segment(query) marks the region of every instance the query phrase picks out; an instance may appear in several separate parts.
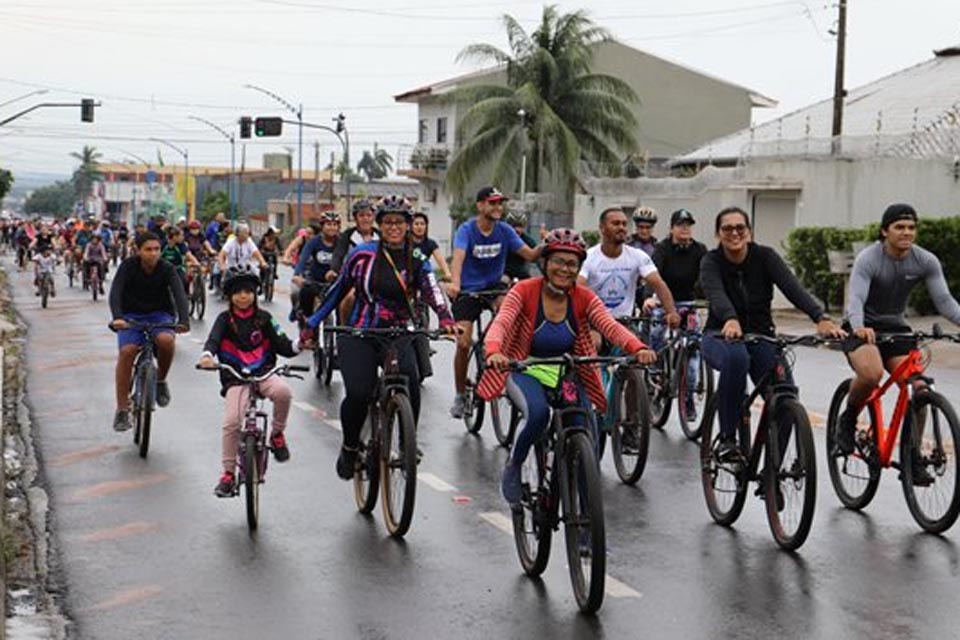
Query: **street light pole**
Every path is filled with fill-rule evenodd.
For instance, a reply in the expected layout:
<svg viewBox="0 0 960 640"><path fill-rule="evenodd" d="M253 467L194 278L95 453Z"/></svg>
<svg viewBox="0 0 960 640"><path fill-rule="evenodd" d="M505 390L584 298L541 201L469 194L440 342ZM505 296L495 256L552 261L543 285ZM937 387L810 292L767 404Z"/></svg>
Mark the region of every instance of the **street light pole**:
<svg viewBox="0 0 960 640"><path fill-rule="evenodd" d="M345 117L341 112L337 117L332 119L337 125L337 133L342 131L343 135L342 141L344 148L344 157L345 171L344 175L346 204L345 209L345 215L349 218L351 211L350 178L351 168L350 170L349 147L349 133L345 121Z"/></svg>
<svg viewBox="0 0 960 640"><path fill-rule="evenodd" d="M517 113L520 119L521 126L524 130L521 142L523 146L521 165L521 177L520 181L521 199L521 206L525 209L526 179L526 145L525 122L525 118L526 114L525 110L521 108Z"/></svg>
<svg viewBox="0 0 960 640"><path fill-rule="evenodd" d="M298 108L280 96L268 90L258 86L250 84L245 84L244 87L257 91L272 98L286 108L297 117L298 131L298 178L297 201L297 227L302 226L302 161L303 131L304 122L303 119L303 107L302 102Z"/></svg>
<svg viewBox="0 0 960 640"><path fill-rule="evenodd" d="M203 118L190 115L189 118L205 124L214 129L227 139L230 143L231 147L231 160L230 171L228 181L228 195L230 212L231 224L235 224L236 220L237 199L235 196L236 188L234 184L235 162L235 136L214 123Z"/></svg>

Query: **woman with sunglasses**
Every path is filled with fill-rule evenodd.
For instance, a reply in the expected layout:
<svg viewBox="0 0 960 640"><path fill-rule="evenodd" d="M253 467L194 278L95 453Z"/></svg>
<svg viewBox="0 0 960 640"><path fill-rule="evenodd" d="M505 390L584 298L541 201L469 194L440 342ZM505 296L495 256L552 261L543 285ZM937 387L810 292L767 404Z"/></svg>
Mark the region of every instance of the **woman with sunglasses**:
<svg viewBox="0 0 960 640"><path fill-rule="evenodd" d="M783 260L772 248L752 242L752 232L747 214L739 207L728 207L718 213L714 224L719 246L706 254L701 262L700 281L709 303L709 311L702 348L707 363L720 373L716 396L721 438L718 454L721 460L733 460L740 454L735 436L741 404L745 398L747 374L756 383L775 365L775 347L767 343L745 344L737 340L747 333L774 336L775 330L771 310L774 284L798 308L808 315L816 324L817 333L825 336L844 337L846 333L826 315L823 308L804 288Z"/></svg>

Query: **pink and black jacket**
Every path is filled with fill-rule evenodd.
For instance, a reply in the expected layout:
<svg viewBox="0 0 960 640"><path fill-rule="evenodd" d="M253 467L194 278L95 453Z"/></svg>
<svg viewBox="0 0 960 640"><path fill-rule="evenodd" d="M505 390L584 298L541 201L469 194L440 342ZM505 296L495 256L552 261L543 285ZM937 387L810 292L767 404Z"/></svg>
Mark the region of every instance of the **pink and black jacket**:
<svg viewBox="0 0 960 640"><path fill-rule="evenodd" d="M204 352L216 356L220 363L229 365L238 371L247 370L252 374L257 375L264 373L276 365L276 356L292 357L298 354L299 350L285 334L279 325L267 311L252 307L246 310L223 311L217 318L204 345ZM227 388L241 383L226 372L220 372L221 395L225 394Z"/></svg>

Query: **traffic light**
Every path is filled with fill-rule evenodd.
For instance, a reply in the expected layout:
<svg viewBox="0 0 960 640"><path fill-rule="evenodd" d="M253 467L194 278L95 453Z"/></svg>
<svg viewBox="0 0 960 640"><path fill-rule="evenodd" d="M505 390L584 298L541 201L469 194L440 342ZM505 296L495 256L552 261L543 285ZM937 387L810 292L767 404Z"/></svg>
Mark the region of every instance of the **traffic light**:
<svg viewBox="0 0 960 640"><path fill-rule="evenodd" d="M280 136L282 132L282 118L278 117L257 117L254 122L254 131L257 137L273 137Z"/></svg>
<svg viewBox="0 0 960 640"><path fill-rule="evenodd" d="M94 122L94 106L95 108L94 99L81 99L81 121L90 123Z"/></svg>
<svg viewBox="0 0 960 640"><path fill-rule="evenodd" d="M249 139L251 136L252 119L248 116L244 116L239 119L240 131L240 138L245 139Z"/></svg>
<svg viewBox="0 0 960 640"><path fill-rule="evenodd" d="M336 132L341 134L344 130L345 126L345 117L341 112L338 117L334 119L336 123Z"/></svg>

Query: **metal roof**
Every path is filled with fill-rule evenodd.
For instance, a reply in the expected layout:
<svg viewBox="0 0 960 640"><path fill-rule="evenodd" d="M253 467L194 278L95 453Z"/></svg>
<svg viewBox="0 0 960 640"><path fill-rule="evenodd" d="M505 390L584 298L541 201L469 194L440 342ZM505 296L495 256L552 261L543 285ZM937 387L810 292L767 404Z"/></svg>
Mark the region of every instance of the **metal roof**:
<svg viewBox="0 0 960 640"><path fill-rule="evenodd" d="M844 149L869 151L877 155L894 153L905 156L902 149L924 147L918 140L934 138L942 149L960 143L960 46L936 51L934 58L848 91L844 104L842 141ZM833 108L832 97L762 124L750 127L712 141L692 151L674 158L670 164L675 165L709 162L731 162L747 156L756 157L796 154L819 155L830 153ZM944 144L944 137L954 142Z"/></svg>

